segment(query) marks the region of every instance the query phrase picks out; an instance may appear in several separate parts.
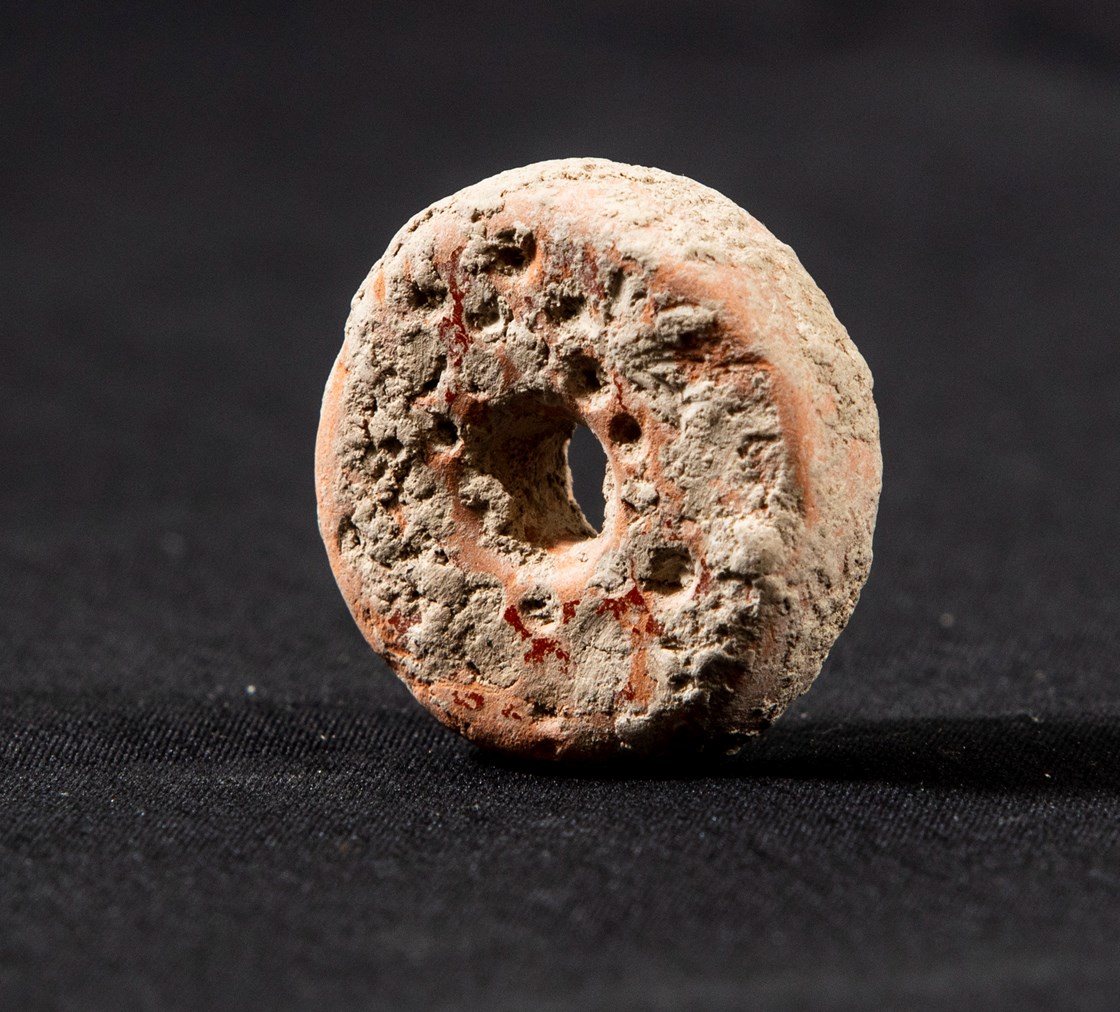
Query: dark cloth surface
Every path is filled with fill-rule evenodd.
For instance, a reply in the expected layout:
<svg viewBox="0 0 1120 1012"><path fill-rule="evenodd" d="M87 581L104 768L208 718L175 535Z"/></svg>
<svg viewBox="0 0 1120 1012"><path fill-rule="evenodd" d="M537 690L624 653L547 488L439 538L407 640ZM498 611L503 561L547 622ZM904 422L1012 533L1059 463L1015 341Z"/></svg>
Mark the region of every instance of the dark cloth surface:
<svg viewBox="0 0 1120 1012"><path fill-rule="evenodd" d="M12 3L2 16L4 270L0 275L0 1007L14 1009L1116 1008L1120 1000L1120 558L1120 270L1120 34L1110 5L728 3L308 8L246 16L126 3L109 10ZM315 527L311 459L318 405L353 290L407 216L446 193L507 167L577 153L661 166L719 188L794 246L875 372L886 474L871 582L816 686L761 740L727 763L568 773L495 762L434 724L366 648L335 589Z"/></svg>

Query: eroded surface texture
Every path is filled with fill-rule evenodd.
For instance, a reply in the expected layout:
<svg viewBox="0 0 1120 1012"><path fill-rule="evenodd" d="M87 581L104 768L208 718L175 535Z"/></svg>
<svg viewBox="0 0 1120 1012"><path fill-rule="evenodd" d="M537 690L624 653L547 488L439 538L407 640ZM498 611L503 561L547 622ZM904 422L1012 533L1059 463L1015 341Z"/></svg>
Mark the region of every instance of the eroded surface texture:
<svg viewBox="0 0 1120 1012"><path fill-rule="evenodd" d="M681 176L599 160L570 158L506 172L453 195L420 213L395 237L354 298L343 347L327 387L316 453L320 526L340 588L366 637L432 712L479 743L537 757L729 746L766 725L809 685L853 609L869 568L881 466L870 373L823 296L789 248L726 197ZM572 496L566 444L578 423L586 424L608 451L603 532L591 528Z"/></svg>

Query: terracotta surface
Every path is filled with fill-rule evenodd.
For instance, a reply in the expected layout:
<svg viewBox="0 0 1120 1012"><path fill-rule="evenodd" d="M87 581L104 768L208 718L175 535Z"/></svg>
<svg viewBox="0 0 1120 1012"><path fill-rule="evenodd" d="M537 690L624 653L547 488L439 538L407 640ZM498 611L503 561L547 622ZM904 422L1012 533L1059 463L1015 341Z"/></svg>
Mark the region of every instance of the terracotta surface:
<svg viewBox="0 0 1120 1012"><path fill-rule="evenodd" d="M432 714L480 744L538 758L730 748L769 724L810 684L854 607L868 571L882 469L869 369L795 255L750 215L711 189L665 172L593 159L568 159L505 172L421 211L396 237L358 291L324 399L316 461L320 527L340 589L364 634ZM572 430L582 422L607 450L606 517L601 534L588 525L572 495L566 452Z"/></svg>

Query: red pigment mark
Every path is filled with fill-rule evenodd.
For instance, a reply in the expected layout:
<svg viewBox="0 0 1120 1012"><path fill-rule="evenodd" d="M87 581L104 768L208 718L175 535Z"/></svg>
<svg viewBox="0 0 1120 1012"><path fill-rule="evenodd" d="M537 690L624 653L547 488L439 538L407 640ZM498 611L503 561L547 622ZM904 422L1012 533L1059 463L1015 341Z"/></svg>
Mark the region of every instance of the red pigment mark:
<svg viewBox="0 0 1120 1012"><path fill-rule="evenodd" d="M522 715L515 710L513 704L508 704L501 712L502 716L510 719L519 720L523 719Z"/></svg>
<svg viewBox="0 0 1120 1012"><path fill-rule="evenodd" d="M463 293L457 282L457 271L462 248L453 253L450 259L450 268L447 281L449 293L452 299L452 309L450 315L443 318L438 325L438 333L451 347L459 349L459 353L452 358L452 364L456 367L461 366L464 351L471 345L471 339L466 329L463 317Z"/></svg>
<svg viewBox="0 0 1120 1012"><path fill-rule="evenodd" d="M648 612L648 607L644 598L636 586L633 586L627 594L615 598L607 597L603 598L597 611L601 614L610 611L614 618L621 619L622 615L632 607L641 612Z"/></svg>
<svg viewBox="0 0 1120 1012"><path fill-rule="evenodd" d="M504 611L503 616L504 620L516 629L521 635L525 639L531 638L531 633L525 626L521 619L516 607L511 605Z"/></svg>
<svg viewBox="0 0 1120 1012"><path fill-rule="evenodd" d="M444 396L446 403L450 404L454 402L458 395L457 391L453 389L449 389L445 392Z"/></svg>
<svg viewBox="0 0 1120 1012"><path fill-rule="evenodd" d="M484 697L480 693L473 691L465 693L465 698L461 698L457 690L452 690L452 699L454 703L460 706L464 706L472 710L480 710L484 704Z"/></svg>
<svg viewBox="0 0 1120 1012"><path fill-rule="evenodd" d="M580 274L583 285L597 296L599 303L605 302L606 292L600 272L597 254L593 247L589 245L585 245L582 252L580 267Z"/></svg>
<svg viewBox="0 0 1120 1012"><path fill-rule="evenodd" d="M577 605L580 603L580 599L576 599L562 603L562 623L566 624L574 618Z"/></svg>
<svg viewBox="0 0 1120 1012"><path fill-rule="evenodd" d="M598 615L609 611L616 620L621 618L624 613L629 608L624 597L613 598L607 597L602 600L597 610Z"/></svg>
<svg viewBox="0 0 1120 1012"><path fill-rule="evenodd" d="M626 407L623 398L623 392L620 378L617 372L611 374L610 378L615 388L616 394L616 400L620 410L625 410Z"/></svg>
<svg viewBox="0 0 1120 1012"><path fill-rule="evenodd" d="M406 618L398 611L394 611L389 617L387 621L399 635L403 636L407 630L419 622L419 616L414 616Z"/></svg>
<svg viewBox="0 0 1120 1012"><path fill-rule="evenodd" d="M542 662L548 654L554 653L559 660L566 661L570 660L570 655L558 645L557 640L550 638L534 638L532 642L532 648L524 654L524 660L528 662Z"/></svg>
<svg viewBox="0 0 1120 1012"><path fill-rule="evenodd" d="M625 595L613 598L607 597L602 599L597 612L601 614L609 611L615 619L621 621L622 617L632 609L645 617L641 630L654 636L660 636L663 632L663 628L660 622L654 618L643 595L635 584Z"/></svg>

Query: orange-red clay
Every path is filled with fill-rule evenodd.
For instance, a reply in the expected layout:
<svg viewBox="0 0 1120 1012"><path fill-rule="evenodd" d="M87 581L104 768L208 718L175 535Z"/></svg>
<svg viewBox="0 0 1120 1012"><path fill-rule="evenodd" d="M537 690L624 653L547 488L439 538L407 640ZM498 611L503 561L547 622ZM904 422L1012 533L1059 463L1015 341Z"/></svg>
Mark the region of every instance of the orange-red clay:
<svg viewBox="0 0 1120 1012"><path fill-rule="evenodd" d="M365 637L433 714L480 745L532 757L581 758L733 748L776 718L812 681L853 609L867 574L882 474L870 370L793 252L729 199L685 177L597 159L566 159L511 170L461 191L420 212L399 232L358 291L323 402L316 463L320 528L338 584ZM572 495L566 445L581 422L600 440L608 456L603 531L593 530Z"/></svg>

